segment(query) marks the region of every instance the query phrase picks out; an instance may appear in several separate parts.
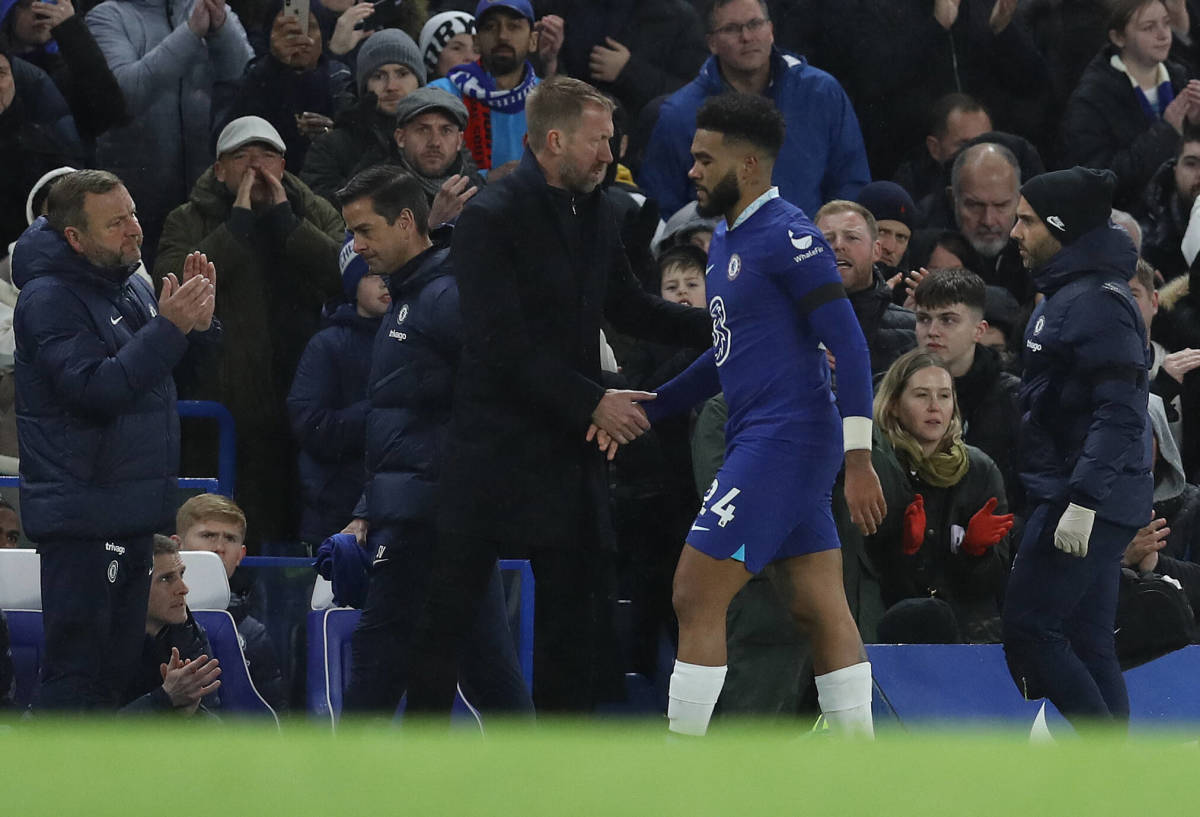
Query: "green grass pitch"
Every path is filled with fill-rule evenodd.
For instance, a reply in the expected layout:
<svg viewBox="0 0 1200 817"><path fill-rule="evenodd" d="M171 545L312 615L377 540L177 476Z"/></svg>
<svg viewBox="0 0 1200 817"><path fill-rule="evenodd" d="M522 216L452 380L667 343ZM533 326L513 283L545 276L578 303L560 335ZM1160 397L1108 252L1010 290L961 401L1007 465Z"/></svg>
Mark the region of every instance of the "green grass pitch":
<svg viewBox="0 0 1200 817"><path fill-rule="evenodd" d="M461 729L346 727L335 736L317 727L290 723L279 733L253 725L124 722L20 724L0 733L0 814L18 817L41 815L142 815L228 817L239 815L324 815L331 817L390 815L682 815L844 815L1067 816L1173 817L1200 813L1200 752L1187 735L1096 736L1031 746L1024 734L1000 732L906 733L890 729L873 743L847 742L793 728L716 723L707 739L668 741L664 723L640 721L543 722L537 727L495 724L484 738Z"/></svg>

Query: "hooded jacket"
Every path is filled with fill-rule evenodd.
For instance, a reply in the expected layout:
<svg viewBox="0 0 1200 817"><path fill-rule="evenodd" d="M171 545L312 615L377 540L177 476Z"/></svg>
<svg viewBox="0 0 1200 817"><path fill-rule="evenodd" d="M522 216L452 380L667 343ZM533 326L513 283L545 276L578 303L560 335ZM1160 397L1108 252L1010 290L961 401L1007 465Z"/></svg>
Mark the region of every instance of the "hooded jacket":
<svg viewBox="0 0 1200 817"><path fill-rule="evenodd" d="M364 461L366 421L368 409L367 386L373 345L381 320L359 315L354 304L344 303L325 313L327 326L312 338L301 357L287 402L292 431L301 448L299 455L299 474L303 504L299 535L305 542L318 543L340 530L348 523L366 481Z"/></svg>
<svg viewBox="0 0 1200 817"><path fill-rule="evenodd" d="M1098 518L1117 525L1140 527L1149 522L1154 483L1150 472L1150 426L1146 416L1148 395L1146 338L1139 311L1126 283L1134 274L1137 254L1126 233L1108 223L1079 237L1034 271L1034 283L1046 299L1034 310L1026 330L1024 349L1025 373L1020 394L1023 420L1020 450L1021 474L1030 506L1047 503L1064 507L1069 502L1094 510Z"/></svg>
<svg viewBox="0 0 1200 817"><path fill-rule="evenodd" d="M448 248L433 246L390 275L389 286L392 302L375 338L368 387L370 406L366 427L366 465L370 476L366 492L369 521L373 527L417 520L431 521L435 511L435 499L462 343L462 331L457 284L451 273Z"/></svg>
<svg viewBox="0 0 1200 817"><path fill-rule="evenodd" d="M872 180L857 117L845 92L831 75L808 64L805 59L772 47L771 58L771 80L766 92L786 120L785 142L775 163L772 182L779 187L781 196L810 214L815 214L821 204L832 199L855 199L860 188ZM670 216L694 197L687 173L691 163L690 150L698 110L707 98L731 90L721 74L717 58L713 55L704 64L697 78L680 89L663 103L640 169L640 183L646 194L657 201L663 216Z"/></svg>
<svg viewBox="0 0 1200 817"><path fill-rule="evenodd" d="M19 432L22 520L28 537L39 542L69 539L122 538L147 535L170 526L177 506L176 485L179 456L179 424L172 371L188 351L188 338L158 312L153 291L130 267L101 269L78 254L40 217L15 245L13 261L14 282L21 290L14 316L17 427ZM207 333L192 333L215 339L219 324Z"/></svg>

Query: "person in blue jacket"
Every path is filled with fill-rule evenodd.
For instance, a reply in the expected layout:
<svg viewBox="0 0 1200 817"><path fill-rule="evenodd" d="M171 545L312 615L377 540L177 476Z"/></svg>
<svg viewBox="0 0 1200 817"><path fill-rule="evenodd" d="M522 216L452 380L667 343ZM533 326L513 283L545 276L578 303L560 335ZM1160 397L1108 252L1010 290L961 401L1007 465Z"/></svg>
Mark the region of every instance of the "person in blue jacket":
<svg viewBox="0 0 1200 817"><path fill-rule="evenodd" d="M13 253L13 282L22 289L14 313L16 406L19 439L22 518L28 537L39 544L45 651L35 709L115 709L140 652L146 619L153 533L170 527L175 508L179 450L179 424L172 371L183 361L191 341L214 341L220 327L213 319L216 271L203 254L191 253L183 263L180 277L166 275L159 299L137 274L142 234L131 195L119 178L103 170L82 170L61 177L47 199L47 215L35 221L18 241Z"/></svg>
<svg viewBox="0 0 1200 817"><path fill-rule="evenodd" d="M860 189L871 180L862 134L851 102L835 78L797 56L776 48L765 0L715 0L708 18L708 46L713 55L705 62L697 78L670 96L663 104L642 163L639 181L646 194L657 201L665 218L694 198L688 171L692 161L688 151L695 129L696 112L707 98L732 90L768 96L784 116L787 135L772 177L783 198L811 215L825 202L834 199L855 200Z"/></svg>
<svg viewBox="0 0 1200 817"><path fill-rule="evenodd" d="M395 166L379 166L359 172L337 195L356 250L372 275L387 275L391 304L375 337L367 388L369 404L365 438L368 481L353 523L344 532L354 532L373 557L365 606L353 639L350 679L345 696L345 712L391 716L406 689L412 657L414 627L430 587L432 559L436 540L434 518L442 455L463 342L457 283L451 272L448 246L434 242L428 231L429 202L419 181ZM521 675L507 617L498 565L493 561L485 599L475 615L460 674L460 685L467 699L485 712L532 712L532 699Z"/></svg>
<svg viewBox="0 0 1200 817"><path fill-rule="evenodd" d="M326 326L309 341L299 363L286 403L293 433L300 445L299 468L303 506L300 527L301 540L315 547L326 538L342 529L351 518L365 483L364 446L367 413L370 407L366 392L374 338L391 300L383 274L369 272L365 261L353 250L353 240L348 238L339 255L345 302L325 306Z"/></svg>
<svg viewBox="0 0 1200 817"><path fill-rule="evenodd" d="M1029 699L1047 697L1076 728L1098 722L1124 724L1130 708L1113 641L1121 555L1138 530L1150 521L1153 495L1148 397L1146 329L1127 282L1134 274L1138 254L1127 234L1108 220L1117 179L1112 172L1077 167L1036 176L1023 185L1012 235L1039 291L1045 296L1032 315L1025 334L1019 469L1031 511L1009 580L1003 614L1003 638L1009 669L1020 691Z"/></svg>

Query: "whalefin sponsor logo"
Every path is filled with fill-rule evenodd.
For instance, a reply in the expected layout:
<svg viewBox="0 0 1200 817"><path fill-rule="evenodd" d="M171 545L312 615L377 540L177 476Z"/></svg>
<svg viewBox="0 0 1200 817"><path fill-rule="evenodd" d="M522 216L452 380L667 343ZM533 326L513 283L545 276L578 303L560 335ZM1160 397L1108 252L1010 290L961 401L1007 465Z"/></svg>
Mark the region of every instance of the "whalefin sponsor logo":
<svg viewBox="0 0 1200 817"><path fill-rule="evenodd" d="M789 228L788 232L789 238L793 246L798 250L803 251L808 250L811 246L814 238L810 235L804 235L797 237Z"/></svg>

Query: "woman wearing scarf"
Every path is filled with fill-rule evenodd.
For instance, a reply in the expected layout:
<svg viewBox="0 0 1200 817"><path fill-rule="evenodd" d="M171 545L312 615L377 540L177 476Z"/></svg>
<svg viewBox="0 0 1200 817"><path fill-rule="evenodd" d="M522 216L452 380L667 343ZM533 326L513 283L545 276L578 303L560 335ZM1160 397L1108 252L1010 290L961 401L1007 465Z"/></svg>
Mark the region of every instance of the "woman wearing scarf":
<svg viewBox="0 0 1200 817"><path fill-rule="evenodd" d="M1008 567L1009 533L1012 526L1001 474L987 454L962 442L962 429L952 378L942 361L916 349L899 358L888 370L878 388L874 404L875 433L872 460L883 487L888 513L875 535L866 538L866 550L879 573L884 604L888 607L879 623L878 636L880 642L917 643L994 642L999 640L999 604Z"/></svg>
<svg viewBox="0 0 1200 817"><path fill-rule="evenodd" d="M1200 80L1189 80L1183 67L1166 59L1172 44L1170 17L1164 0L1115 0L1108 25L1109 44L1090 62L1068 103L1063 122L1063 155L1067 160L1065 164L1114 170L1119 180L1113 206L1137 212L1141 211L1143 192L1158 166L1176 155L1185 120L1200 125Z"/></svg>

